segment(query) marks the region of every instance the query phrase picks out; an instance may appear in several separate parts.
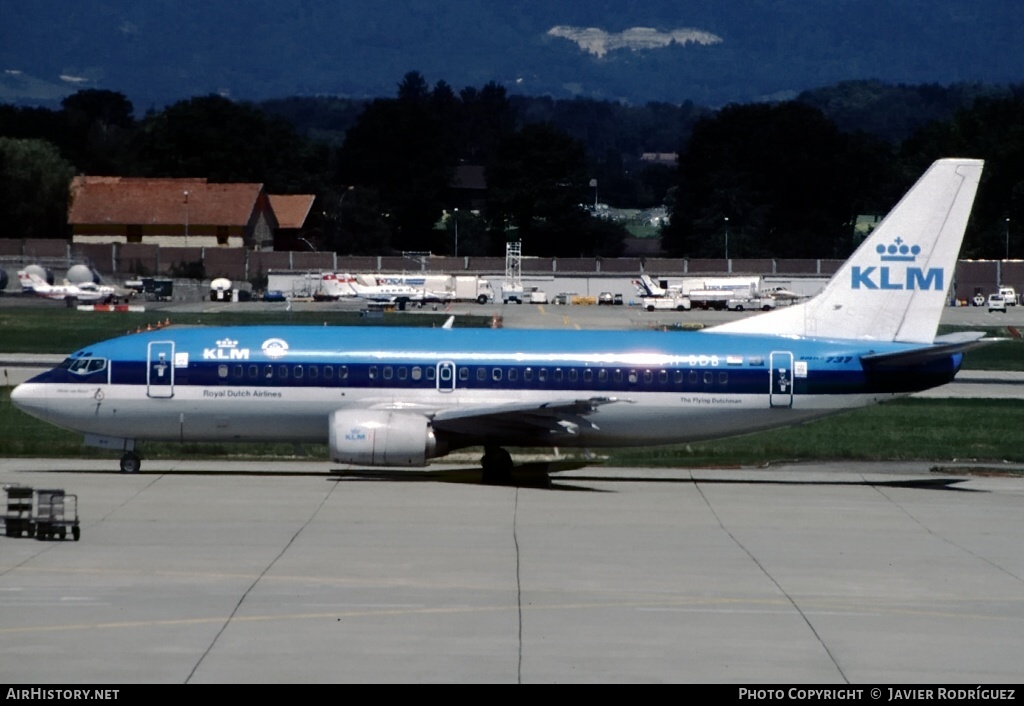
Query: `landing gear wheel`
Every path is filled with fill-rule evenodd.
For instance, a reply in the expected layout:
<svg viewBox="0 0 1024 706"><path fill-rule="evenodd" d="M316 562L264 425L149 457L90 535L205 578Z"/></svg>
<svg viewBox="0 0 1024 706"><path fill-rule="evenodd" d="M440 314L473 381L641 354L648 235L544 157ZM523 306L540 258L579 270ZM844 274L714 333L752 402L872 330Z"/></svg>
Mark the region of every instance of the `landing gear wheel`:
<svg viewBox="0 0 1024 706"><path fill-rule="evenodd" d="M483 471L482 478L485 483L501 483L508 482L511 478L513 464L511 456L505 449L497 447L487 447L481 461Z"/></svg>
<svg viewBox="0 0 1024 706"><path fill-rule="evenodd" d="M136 452L126 452L122 457L120 461L120 469L122 473L138 473L141 467L141 458Z"/></svg>
<svg viewBox="0 0 1024 706"><path fill-rule="evenodd" d="M76 525L71 529L73 540L77 542L80 538L80 527Z"/></svg>

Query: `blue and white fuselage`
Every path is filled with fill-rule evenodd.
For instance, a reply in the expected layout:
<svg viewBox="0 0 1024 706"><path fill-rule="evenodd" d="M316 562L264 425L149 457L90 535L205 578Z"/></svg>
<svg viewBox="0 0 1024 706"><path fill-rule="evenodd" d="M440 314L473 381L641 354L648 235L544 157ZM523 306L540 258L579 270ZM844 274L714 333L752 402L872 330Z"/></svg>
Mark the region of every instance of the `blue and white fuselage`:
<svg viewBox="0 0 1024 706"><path fill-rule="evenodd" d="M18 407L49 422L84 433L88 443L126 450L127 470L137 469L136 440L325 442L336 462L375 466L422 466L430 459L467 446L485 446L484 470L511 466L504 446L626 446L662 444L732 435L788 425L951 382L975 336L934 337L982 168L977 160L940 160L922 178L816 299L700 332L643 332L273 326L173 328L105 341L76 352L59 367L20 385L11 396Z"/></svg>
<svg viewBox="0 0 1024 706"><path fill-rule="evenodd" d="M256 440L327 441L327 415L338 409L410 411L433 418L444 411L495 408L505 404L533 407L594 399L602 402L562 445L609 446L670 442L737 434L866 404L951 381L961 357L953 354L927 364L872 372L861 363L863 354L903 351L920 347L895 343L854 346L850 341L673 332L638 332L263 326L173 329L127 336L80 349L59 367L35 377L16 392L19 406L56 424L90 434L177 441ZM485 433L461 435L500 438L503 445L514 441L496 427ZM538 440L525 438L521 445L535 445Z"/></svg>

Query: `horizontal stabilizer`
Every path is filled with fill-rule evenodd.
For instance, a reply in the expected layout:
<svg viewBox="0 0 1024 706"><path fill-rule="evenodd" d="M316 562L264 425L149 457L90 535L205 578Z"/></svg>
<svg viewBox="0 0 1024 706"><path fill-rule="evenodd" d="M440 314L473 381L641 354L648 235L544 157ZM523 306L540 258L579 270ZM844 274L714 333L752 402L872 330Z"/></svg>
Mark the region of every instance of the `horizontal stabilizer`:
<svg viewBox="0 0 1024 706"><path fill-rule="evenodd" d="M902 367L916 365L922 365L960 353L1006 339L996 338L984 338L985 332L959 332L936 338L935 343L930 346L903 351L864 355L860 358L866 368Z"/></svg>

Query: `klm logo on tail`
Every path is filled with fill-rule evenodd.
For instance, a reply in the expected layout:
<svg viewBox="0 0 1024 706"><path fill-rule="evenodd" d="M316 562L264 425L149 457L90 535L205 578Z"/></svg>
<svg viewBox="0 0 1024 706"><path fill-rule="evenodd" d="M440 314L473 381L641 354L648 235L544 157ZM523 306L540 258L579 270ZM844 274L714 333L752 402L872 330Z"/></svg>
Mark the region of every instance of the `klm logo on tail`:
<svg viewBox="0 0 1024 706"><path fill-rule="evenodd" d="M892 290L927 290L944 291L945 286L944 272L942 268L931 268L924 270L918 267L909 266L905 267L885 265L864 267L853 266L851 272L851 289ZM921 251L918 245L909 246L900 238L896 238L895 242L887 246L879 244L876 249L882 263L913 263Z"/></svg>

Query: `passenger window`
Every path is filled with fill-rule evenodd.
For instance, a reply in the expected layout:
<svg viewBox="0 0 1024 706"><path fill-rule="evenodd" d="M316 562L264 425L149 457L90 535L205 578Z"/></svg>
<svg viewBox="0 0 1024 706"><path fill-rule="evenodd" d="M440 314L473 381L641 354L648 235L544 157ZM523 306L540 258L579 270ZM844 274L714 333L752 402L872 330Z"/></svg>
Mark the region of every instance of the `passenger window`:
<svg viewBox="0 0 1024 706"><path fill-rule="evenodd" d="M393 376L393 370L392 366L383 366L383 378L386 380L391 380Z"/></svg>
<svg viewBox="0 0 1024 706"><path fill-rule="evenodd" d="M377 378L378 372L377 366L370 366L368 370L368 376L370 380L374 380Z"/></svg>
<svg viewBox="0 0 1024 706"><path fill-rule="evenodd" d="M258 365L250 365L248 369L248 377L255 379L258 375Z"/></svg>
<svg viewBox="0 0 1024 706"><path fill-rule="evenodd" d="M710 385L713 381L713 373L709 371L704 372L703 380L705 385Z"/></svg>
<svg viewBox="0 0 1024 706"><path fill-rule="evenodd" d="M524 380L528 382L532 381L533 377L533 370L529 367L524 370Z"/></svg>
<svg viewBox="0 0 1024 706"><path fill-rule="evenodd" d="M334 366L324 366L324 377L328 380L332 380L334 376Z"/></svg>
<svg viewBox="0 0 1024 706"><path fill-rule="evenodd" d="M264 365L264 378L269 380L273 378L273 365Z"/></svg>
<svg viewBox="0 0 1024 706"><path fill-rule="evenodd" d="M608 373L606 369L600 369L598 372L598 381L605 384L608 380Z"/></svg>
<svg viewBox="0 0 1024 706"><path fill-rule="evenodd" d="M620 369L616 369L613 374L614 382L618 383L622 382L623 377L622 376L622 372Z"/></svg>
<svg viewBox="0 0 1024 706"><path fill-rule="evenodd" d="M309 376L312 380L318 378L319 370L318 366L309 366Z"/></svg>
<svg viewBox="0 0 1024 706"><path fill-rule="evenodd" d="M486 379L487 373L486 369L482 367L478 367L476 371L476 377L478 381L483 381Z"/></svg>
<svg viewBox="0 0 1024 706"><path fill-rule="evenodd" d="M518 377L518 372L516 368L510 368L508 372L508 381L516 381Z"/></svg>
<svg viewBox="0 0 1024 706"><path fill-rule="evenodd" d="M239 378L243 377L243 366L240 364L236 364L234 368L234 377Z"/></svg>
<svg viewBox="0 0 1024 706"><path fill-rule="evenodd" d="M288 366L284 365L280 365L278 369L278 377L281 379L287 379L289 375L289 370Z"/></svg>
<svg viewBox="0 0 1024 706"><path fill-rule="evenodd" d="M406 380L408 376L408 369L404 366L400 366L397 371L399 380Z"/></svg>
<svg viewBox="0 0 1024 706"><path fill-rule="evenodd" d="M691 370L688 377L691 384L696 384L698 381L698 372Z"/></svg>
<svg viewBox="0 0 1024 706"><path fill-rule="evenodd" d="M653 373L649 370L644 370L644 384L651 384L653 381Z"/></svg>
<svg viewBox="0 0 1024 706"><path fill-rule="evenodd" d="M436 376L436 369L433 367L429 367L425 369L426 376L427 381L433 381Z"/></svg>
<svg viewBox="0 0 1024 706"><path fill-rule="evenodd" d="M628 382L631 384L636 384L638 380L638 373L634 370L630 370L628 373Z"/></svg>
<svg viewBox="0 0 1024 706"><path fill-rule="evenodd" d="M681 370L676 370L674 373L674 382L678 384L682 382L683 380L683 374Z"/></svg>
<svg viewBox="0 0 1024 706"><path fill-rule="evenodd" d="M422 368L418 366L414 366L411 370L411 376L412 380L417 381L422 378Z"/></svg>
<svg viewBox="0 0 1024 706"><path fill-rule="evenodd" d="M339 371L339 378L342 380L347 380L349 372L347 366L340 366Z"/></svg>
<svg viewBox="0 0 1024 706"><path fill-rule="evenodd" d="M728 382L728 373L726 372L721 372L719 375L719 383L722 385L726 385Z"/></svg>
<svg viewBox="0 0 1024 706"><path fill-rule="evenodd" d="M304 374L304 370L302 365L296 365L294 368L294 378L299 379L303 378Z"/></svg>
<svg viewBox="0 0 1024 706"><path fill-rule="evenodd" d="M499 383L502 379L502 370L499 368L492 368L492 380Z"/></svg>
<svg viewBox="0 0 1024 706"><path fill-rule="evenodd" d="M588 383L592 381L593 377L593 371L590 369L586 369L584 372L584 381Z"/></svg>
<svg viewBox="0 0 1024 706"><path fill-rule="evenodd" d="M218 378L223 379L227 378L228 374L228 366L223 364L218 366Z"/></svg>
<svg viewBox="0 0 1024 706"><path fill-rule="evenodd" d="M469 367L463 367L459 369L459 379L462 381L469 381Z"/></svg>
<svg viewBox="0 0 1024 706"><path fill-rule="evenodd" d="M547 378L547 368L542 368L538 370L538 381L542 383L546 382Z"/></svg>
<svg viewBox="0 0 1024 706"><path fill-rule="evenodd" d="M554 382L561 382L563 378L563 372L561 368L556 368L554 372Z"/></svg>
<svg viewBox="0 0 1024 706"><path fill-rule="evenodd" d="M659 370L659 382L663 384L668 382L668 370Z"/></svg>

